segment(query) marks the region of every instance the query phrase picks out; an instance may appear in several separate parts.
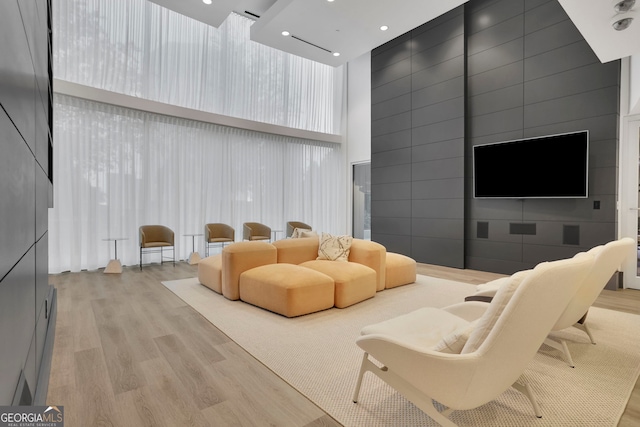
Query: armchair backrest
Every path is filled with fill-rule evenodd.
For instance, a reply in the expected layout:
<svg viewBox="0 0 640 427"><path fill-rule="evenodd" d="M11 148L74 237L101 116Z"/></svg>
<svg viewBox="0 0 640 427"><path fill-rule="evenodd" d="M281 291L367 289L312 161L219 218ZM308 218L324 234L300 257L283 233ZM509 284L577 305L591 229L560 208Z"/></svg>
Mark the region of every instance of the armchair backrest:
<svg viewBox="0 0 640 427"><path fill-rule="evenodd" d="M271 228L263 224L255 222L245 222L243 225L243 240L252 240L253 237L258 236L262 236L270 239L271 233Z"/></svg>
<svg viewBox="0 0 640 427"><path fill-rule="evenodd" d="M234 240L235 238L235 230L230 226L226 224L222 223L210 223L205 225L205 241L209 243L211 239L220 238L224 238Z"/></svg>
<svg viewBox="0 0 640 427"><path fill-rule="evenodd" d="M151 243L166 243L173 247L174 243L174 232L169 228L165 226L161 225L144 225L139 227L139 235L140 233L139 242L141 247L145 247Z"/></svg>
<svg viewBox="0 0 640 427"><path fill-rule="evenodd" d="M591 272L586 278L576 294L562 314L554 326L553 330L560 330L571 326L578 322L585 314L604 288L615 272L620 269L626 258L632 253L636 243L632 238L626 237L594 248L589 251L594 257L595 262Z"/></svg>

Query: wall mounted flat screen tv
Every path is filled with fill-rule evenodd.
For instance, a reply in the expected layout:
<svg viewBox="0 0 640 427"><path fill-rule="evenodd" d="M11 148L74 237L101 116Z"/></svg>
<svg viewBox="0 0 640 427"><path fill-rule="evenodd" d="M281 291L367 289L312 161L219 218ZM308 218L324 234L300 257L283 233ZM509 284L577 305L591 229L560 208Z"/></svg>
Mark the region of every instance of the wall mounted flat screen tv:
<svg viewBox="0 0 640 427"><path fill-rule="evenodd" d="M588 156L589 136L588 131L575 132L473 146L473 172L474 198L588 198Z"/></svg>

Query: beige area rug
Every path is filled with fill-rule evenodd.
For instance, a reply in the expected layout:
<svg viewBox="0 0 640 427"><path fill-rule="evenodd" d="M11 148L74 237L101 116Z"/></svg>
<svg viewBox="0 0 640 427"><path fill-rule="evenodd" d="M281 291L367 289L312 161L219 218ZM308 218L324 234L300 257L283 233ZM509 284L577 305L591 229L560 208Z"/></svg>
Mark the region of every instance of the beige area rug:
<svg viewBox="0 0 640 427"><path fill-rule="evenodd" d="M230 301L199 284L196 278L162 283L273 371L345 426L438 426L429 417L370 372L365 375L358 405L351 401L363 352L354 342L363 326L380 321L426 306L442 307L462 300L474 291L474 286L420 275L417 283L380 292L374 298L344 309L335 308L310 315L289 319L239 301ZM561 332L568 340L576 366L573 370L560 357L559 352L544 345L524 374L537 396L543 415L542 419L535 418L527 398L512 389L505 392L496 400L473 410L453 412L450 418L461 426L582 426L616 426L640 372L640 316L592 307L589 313L589 323L598 345L592 345L581 331Z"/></svg>

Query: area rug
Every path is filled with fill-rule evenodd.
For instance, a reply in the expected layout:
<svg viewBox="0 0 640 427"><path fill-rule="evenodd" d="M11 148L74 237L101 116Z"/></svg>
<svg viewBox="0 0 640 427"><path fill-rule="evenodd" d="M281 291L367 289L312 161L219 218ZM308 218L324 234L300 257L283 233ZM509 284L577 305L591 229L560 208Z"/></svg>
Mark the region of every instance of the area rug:
<svg viewBox="0 0 640 427"><path fill-rule="evenodd" d="M290 319L239 301L231 301L201 285L196 278L163 282L163 284L261 362L345 426L438 426L429 417L374 375L366 373L358 404L351 402L363 351L354 343L362 327L426 306L440 307L463 301L464 297L474 292L474 285L419 275L417 283L379 292L374 298L344 309L334 308L313 314ZM598 426L617 426L640 371L640 316L598 308L590 308L588 322L598 345L591 345L586 335L579 331L563 331L557 335L566 338L576 366L573 370L564 361L558 351L544 346L523 374L536 395L543 414L543 419L536 419L527 398L514 390L508 390L497 399L474 410L452 412L450 419L461 426Z"/></svg>

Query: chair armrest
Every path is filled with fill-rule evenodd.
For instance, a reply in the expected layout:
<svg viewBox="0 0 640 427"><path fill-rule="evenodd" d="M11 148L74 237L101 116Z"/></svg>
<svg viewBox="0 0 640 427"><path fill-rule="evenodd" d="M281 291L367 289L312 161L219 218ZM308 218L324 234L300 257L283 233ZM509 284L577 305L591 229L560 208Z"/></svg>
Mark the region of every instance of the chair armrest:
<svg viewBox="0 0 640 427"><path fill-rule="evenodd" d="M443 308L443 310L455 315L467 321L472 322L480 318L485 312L490 305L485 302L472 301L468 302L465 302L452 305Z"/></svg>

